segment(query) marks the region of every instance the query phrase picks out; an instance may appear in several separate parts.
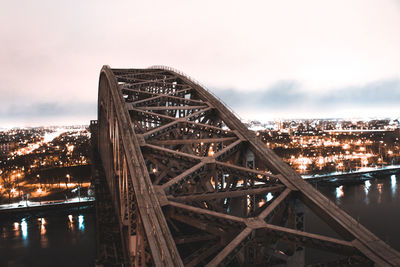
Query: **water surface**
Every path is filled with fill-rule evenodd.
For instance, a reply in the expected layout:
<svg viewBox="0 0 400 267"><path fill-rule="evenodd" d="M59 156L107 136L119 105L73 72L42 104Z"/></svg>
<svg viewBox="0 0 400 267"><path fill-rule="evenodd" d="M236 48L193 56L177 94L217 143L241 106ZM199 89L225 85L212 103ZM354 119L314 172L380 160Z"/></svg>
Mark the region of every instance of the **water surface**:
<svg viewBox="0 0 400 267"><path fill-rule="evenodd" d="M33 215L3 215L0 219L0 266L73 266L77 267L82 266L94 266L96 250L95 221L95 216L94 212L86 210L61 210L44 213L37 213Z"/></svg>
<svg viewBox="0 0 400 267"><path fill-rule="evenodd" d="M364 181L357 184L345 185L317 185L318 190L330 199L360 223L364 225L367 229L371 231L381 239L400 252L400 175L388 175L381 179L376 178ZM306 230L311 232L325 234L329 235L333 237L338 237L330 228L315 215L309 211L306 216ZM316 251L308 249L307 254L309 258L315 258L309 254Z"/></svg>

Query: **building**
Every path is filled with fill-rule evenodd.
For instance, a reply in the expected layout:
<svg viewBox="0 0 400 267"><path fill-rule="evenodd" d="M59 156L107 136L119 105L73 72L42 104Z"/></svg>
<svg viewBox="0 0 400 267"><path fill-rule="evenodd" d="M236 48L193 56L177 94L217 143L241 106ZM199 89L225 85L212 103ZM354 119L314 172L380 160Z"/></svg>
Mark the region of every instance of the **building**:
<svg viewBox="0 0 400 267"><path fill-rule="evenodd" d="M4 142L0 142L0 155L8 154L8 153L16 147L16 143L14 142L6 142L2 141Z"/></svg>

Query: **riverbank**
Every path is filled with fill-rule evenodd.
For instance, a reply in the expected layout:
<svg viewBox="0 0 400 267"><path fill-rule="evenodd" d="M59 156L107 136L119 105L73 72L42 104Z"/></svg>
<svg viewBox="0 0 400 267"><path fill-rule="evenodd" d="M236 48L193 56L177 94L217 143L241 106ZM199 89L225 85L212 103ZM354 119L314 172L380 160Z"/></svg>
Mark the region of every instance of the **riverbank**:
<svg viewBox="0 0 400 267"><path fill-rule="evenodd" d="M395 175L400 174L400 165L391 165L393 166L388 166L381 168L364 168L356 171L350 172L337 172L319 175L302 175L303 179L304 179L313 184L330 183L339 184L337 185L344 184L356 184L365 182L367 180L375 178L383 178L389 175Z"/></svg>
<svg viewBox="0 0 400 267"><path fill-rule="evenodd" d="M33 202L29 202L31 201L10 204L6 204L0 205L0 214L9 213L22 213L38 211L50 210L54 210L67 208L86 207L94 207L95 202L95 198L84 197L86 198L77 198L71 199L64 201L51 201Z"/></svg>

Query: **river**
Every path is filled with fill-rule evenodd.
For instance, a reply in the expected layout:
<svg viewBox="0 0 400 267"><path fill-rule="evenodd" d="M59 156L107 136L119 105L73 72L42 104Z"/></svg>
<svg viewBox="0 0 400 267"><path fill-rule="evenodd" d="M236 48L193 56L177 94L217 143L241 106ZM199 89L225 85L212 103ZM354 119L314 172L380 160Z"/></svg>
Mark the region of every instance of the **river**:
<svg viewBox="0 0 400 267"><path fill-rule="evenodd" d="M73 211L69 210L62 210L55 212L51 212L33 215L14 215L0 218L0 266L72 266L76 267L83 266L94 266L96 250L95 219L94 211L90 210ZM384 178L367 180L358 184L336 186L332 185L318 186L319 190L361 223L383 240L396 249L400 250L400 176L390 175ZM305 214L306 231L336 236L320 219L309 211ZM316 250L306 249L307 263L310 263L331 258L328 254L319 252L315 254Z"/></svg>
<svg viewBox="0 0 400 267"><path fill-rule="evenodd" d="M335 186L333 185L317 185L318 190L330 199L360 223L384 241L400 252L400 175L388 175L382 178L376 178L364 181L357 184ZM305 222L307 231L315 233L327 234L333 237L338 237L329 227L310 211L306 212L306 218ZM316 250L306 249L308 263L316 262L319 257L310 256ZM331 258L324 253L319 253L327 259Z"/></svg>
<svg viewBox="0 0 400 267"><path fill-rule="evenodd" d="M43 267L48 266L72 266L76 267L85 266L94 266L96 251L95 216L94 211L88 210L60 210L58 211L44 212L33 215L3 215L0 219L0 266L18 267L33 266Z"/></svg>

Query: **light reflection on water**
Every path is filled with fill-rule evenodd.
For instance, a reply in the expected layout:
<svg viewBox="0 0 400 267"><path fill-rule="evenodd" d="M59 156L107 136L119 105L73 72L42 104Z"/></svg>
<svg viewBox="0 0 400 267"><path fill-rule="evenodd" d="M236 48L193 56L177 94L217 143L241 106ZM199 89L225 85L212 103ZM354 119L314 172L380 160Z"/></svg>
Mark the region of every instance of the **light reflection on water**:
<svg viewBox="0 0 400 267"><path fill-rule="evenodd" d="M336 199L339 200L340 198L344 196L343 185L336 187L335 194L336 192Z"/></svg>
<svg viewBox="0 0 400 267"><path fill-rule="evenodd" d="M389 184L389 180L379 180L373 179L373 180L367 180L364 182L364 186L365 198L364 200L367 205L370 203L369 198L371 194L372 194L377 197L377 203L379 204L383 202L382 197L385 193L385 191L388 192L388 190ZM391 188L390 195L392 199L396 198L397 190L397 178L399 178L395 175L390 175L390 186ZM371 181L373 181L374 185L374 188L376 185L376 191L370 186L372 186Z"/></svg>
<svg viewBox="0 0 400 267"><path fill-rule="evenodd" d="M83 210L78 213L74 210L62 210L60 211L42 212L27 214L11 214L0 218L0 266L70 266L81 267L94 265L96 251L95 246L95 215L90 211Z"/></svg>
<svg viewBox="0 0 400 267"><path fill-rule="evenodd" d="M391 183L392 195L394 198L396 194L397 184L397 179L396 175L391 175Z"/></svg>
<svg viewBox="0 0 400 267"><path fill-rule="evenodd" d="M363 182L363 184L348 184L332 187L331 188L331 193L335 200L337 204L341 205L343 201L349 201L345 199L352 198L359 201L363 201L364 205L382 205L388 202L393 203L399 201L400 194L397 192L399 188L397 185L398 183L399 175L394 175L389 175L385 178L372 178ZM347 197L344 196L344 191L348 192L349 196Z"/></svg>
<svg viewBox="0 0 400 267"><path fill-rule="evenodd" d="M377 185L378 195L377 203L380 204L382 203L382 195L383 189L382 191L383 185L382 183L378 183Z"/></svg>
<svg viewBox="0 0 400 267"><path fill-rule="evenodd" d="M390 201L397 201L400 196L398 192L399 188L397 185L398 183L399 175L393 175L395 174L382 178L373 178L366 180L361 184L351 184L337 185L334 187L331 186L330 193L337 205L342 205L343 201L347 202L349 198L354 198L355 200L362 201L366 205L376 205L374 204L382 205ZM345 192L350 195L345 198Z"/></svg>
<svg viewBox="0 0 400 267"><path fill-rule="evenodd" d="M368 180L367 179L364 183L364 187L365 197L364 201L368 206L369 202L369 198L368 194L371 186L371 182Z"/></svg>
<svg viewBox="0 0 400 267"><path fill-rule="evenodd" d="M40 236L40 243L41 247L46 248L48 247L47 222L45 218L41 217L36 219L22 218L20 222L14 222L12 225L12 231L15 237L23 241L22 246L28 246L29 237L27 232L33 231L35 228L39 230ZM85 231L85 215L72 216L74 215L68 215L67 218L68 225L68 229L73 233L77 228L81 233ZM1 238L8 238L7 230L4 226L1 234Z"/></svg>
<svg viewBox="0 0 400 267"><path fill-rule="evenodd" d="M367 194L371 186L371 182L368 180L366 180L364 184L364 189L366 194Z"/></svg>
<svg viewBox="0 0 400 267"><path fill-rule="evenodd" d="M68 224L68 226L71 231L75 230L74 229L74 225L73 221L74 223L73 217L72 215L68 215L68 221L69 219Z"/></svg>
<svg viewBox="0 0 400 267"><path fill-rule="evenodd" d="M24 217L21 221L21 228L22 236L23 240L26 240L28 236L28 230L27 223L25 218Z"/></svg>
<svg viewBox="0 0 400 267"><path fill-rule="evenodd" d="M48 238L46 234L46 226L45 226L47 222L46 222L45 218L39 218L38 220L40 224L40 243L42 248L47 248L48 246Z"/></svg>
<svg viewBox="0 0 400 267"><path fill-rule="evenodd" d="M78 228L80 231L84 231L85 227L84 222L84 217L83 215L79 215L78 218L79 226Z"/></svg>
<svg viewBox="0 0 400 267"><path fill-rule="evenodd" d="M46 222L44 218L39 218L38 220L40 223L40 231L41 235L45 235L46 233L46 228L45 226Z"/></svg>
<svg viewBox="0 0 400 267"><path fill-rule="evenodd" d="M368 180L356 182L353 181L343 185L343 187L339 184L334 183L325 185L318 185L318 190L331 200L336 202L338 206L385 242L392 246L397 250L400 250L400 214L398 211L400 204L400 187L396 185L400 183L400 174L394 175L382 175L377 178L372 177ZM306 215L306 222L305 227L306 231L315 233L335 236L334 231L315 214L310 209ZM309 253L309 257L311 261L315 259ZM342 191L346 193L341 195Z"/></svg>
<svg viewBox="0 0 400 267"><path fill-rule="evenodd" d="M3 239L7 238L7 236L6 227L3 227L2 229L2 233L1 238Z"/></svg>

